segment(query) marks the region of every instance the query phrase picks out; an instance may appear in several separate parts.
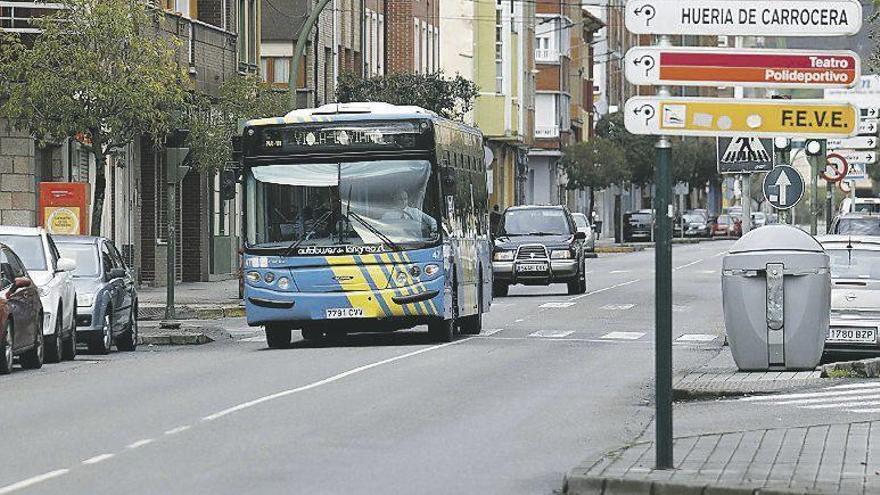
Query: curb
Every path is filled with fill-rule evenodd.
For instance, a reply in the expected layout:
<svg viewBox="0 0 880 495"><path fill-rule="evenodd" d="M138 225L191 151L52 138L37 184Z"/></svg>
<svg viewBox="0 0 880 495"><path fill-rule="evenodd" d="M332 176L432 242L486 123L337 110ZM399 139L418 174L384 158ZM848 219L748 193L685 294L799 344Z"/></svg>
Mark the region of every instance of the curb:
<svg viewBox="0 0 880 495"><path fill-rule="evenodd" d="M880 378L880 358L871 358L862 360L832 363L821 366L821 374L822 378Z"/></svg>
<svg viewBox="0 0 880 495"><path fill-rule="evenodd" d="M565 478L562 493L566 495L802 495L806 492L797 489L763 488L748 485L735 487L699 483L673 482L650 480L638 480L609 477L593 477L570 475Z"/></svg>
<svg viewBox="0 0 880 495"><path fill-rule="evenodd" d="M188 345L201 345L213 342L212 338L203 333L172 333L174 334L151 335L141 335L138 340L140 345L149 345L166 346L177 345L181 346Z"/></svg>
<svg viewBox="0 0 880 495"><path fill-rule="evenodd" d="M230 304L226 305L181 305L175 306L175 312L178 320L212 320L217 319L241 317L245 316L245 312L244 307L238 304ZM160 321L164 319L165 305L147 304L140 304L137 318L141 321Z"/></svg>

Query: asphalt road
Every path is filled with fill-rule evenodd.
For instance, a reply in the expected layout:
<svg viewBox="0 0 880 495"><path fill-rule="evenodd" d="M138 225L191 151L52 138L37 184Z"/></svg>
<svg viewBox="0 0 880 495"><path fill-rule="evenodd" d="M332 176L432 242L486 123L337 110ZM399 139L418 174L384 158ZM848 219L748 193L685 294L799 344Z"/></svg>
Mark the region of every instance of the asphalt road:
<svg viewBox="0 0 880 495"><path fill-rule="evenodd" d="M589 262L589 294L577 297L566 296L562 285L545 288L513 287L509 297L498 299L484 322L484 335L443 345L430 344L424 329L381 336L355 335L340 343L313 347L297 341L290 349L271 351L238 321L225 322L242 338L195 348L143 348L136 353L81 357L76 361L0 378L0 493L154 494L158 493L485 494L548 494L560 488L563 475L590 453L629 442L650 427L653 366L653 251L603 257ZM697 366L717 352L723 327L720 299L720 256L731 245L728 241L675 247L675 336L702 335L675 342L675 368Z"/></svg>

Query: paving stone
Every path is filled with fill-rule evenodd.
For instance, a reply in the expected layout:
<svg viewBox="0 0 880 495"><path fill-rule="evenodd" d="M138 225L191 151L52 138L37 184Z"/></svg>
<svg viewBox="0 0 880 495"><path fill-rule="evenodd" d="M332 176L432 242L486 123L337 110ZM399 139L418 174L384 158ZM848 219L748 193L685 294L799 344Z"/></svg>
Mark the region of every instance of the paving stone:
<svg viewBox="0 0 880 495"><path fill-rule="evenodd" d="M610 478L606 480L603 495L651 495L652 486L652 482L648 481L617 478Z"/></svg>
<svg viewBox="0 0 880 495"><path fill-rule="evenodd" d="M563 493L567 495L603 495L604 483L604 478L590 477L584 477L574 476L566 479L564 486Z"/></svg>

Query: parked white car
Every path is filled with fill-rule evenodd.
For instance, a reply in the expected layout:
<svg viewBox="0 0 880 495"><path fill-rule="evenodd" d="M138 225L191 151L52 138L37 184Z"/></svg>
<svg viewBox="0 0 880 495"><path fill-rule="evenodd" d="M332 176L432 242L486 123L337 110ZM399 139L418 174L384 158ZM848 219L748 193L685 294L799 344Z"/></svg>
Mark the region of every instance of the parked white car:
<svg viewBox="0 0 880 495"><path fill-rule="evenodd" d="M57 362L63 359L73 359L76 354L76 294L73 279L73 272L76 267L74 261L67 258L62 258L51 236L42 228L35 228L0 226L0 241L8 246L19 256L39 290L44 313L43 326L45 362Z"/></svg>

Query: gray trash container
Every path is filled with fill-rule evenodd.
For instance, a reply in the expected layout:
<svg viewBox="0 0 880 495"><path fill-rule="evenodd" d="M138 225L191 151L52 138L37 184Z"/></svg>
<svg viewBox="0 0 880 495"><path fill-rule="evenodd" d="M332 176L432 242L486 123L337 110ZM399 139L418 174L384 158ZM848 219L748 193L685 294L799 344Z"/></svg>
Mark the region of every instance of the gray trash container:
<svg viewBox="0 0 880 495"><path fill-rule="evenodd" d="M829 326L831 288L829 258L819 243L810 235L796 228L785 225L769 225L746 234L732 248L723 260L722 295L725 324L733 357L739 369L745 371L774 370L812 370L819 364Z"/></svg>

